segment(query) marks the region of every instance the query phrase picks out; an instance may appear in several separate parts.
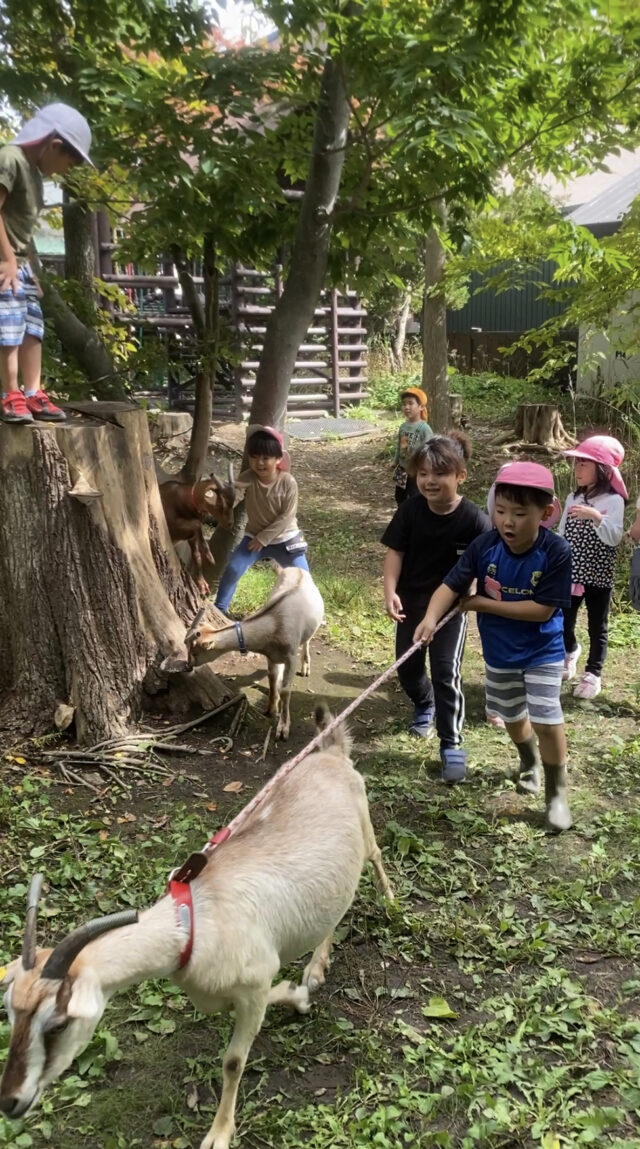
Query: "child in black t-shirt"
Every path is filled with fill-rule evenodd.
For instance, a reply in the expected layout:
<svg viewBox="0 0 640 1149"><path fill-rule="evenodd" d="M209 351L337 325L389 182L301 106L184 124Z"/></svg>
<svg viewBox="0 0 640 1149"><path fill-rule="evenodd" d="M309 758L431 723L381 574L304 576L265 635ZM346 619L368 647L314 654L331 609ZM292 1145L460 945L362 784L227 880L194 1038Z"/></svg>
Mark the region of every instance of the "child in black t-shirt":
<svg viewBox="0 0 640 1149"><path fill-rule="evenodd" d="M384 591L387 614L396 622L396 657L400 657L412 645L414 631L424 615L431 596L471 541L492 527L488 517L472 502L460 494L459 487L466 477L466 463L470 455L469 439L459 431L448 436L434 436L413 455L409 464L409 472L416 480L418 495L401 504L380 540L388 547L384 565ZM421 737L430 737L436 727L439 739L443 781L451 783L463 780L466 772L466 754L460 746L465 707L461 684L461 666L466 634L466 619L463 614L456 616L437 633L428 649L431 679L426 674L426 647L419 650L398 669L399 682L415 706L410 731Z"/></svg>

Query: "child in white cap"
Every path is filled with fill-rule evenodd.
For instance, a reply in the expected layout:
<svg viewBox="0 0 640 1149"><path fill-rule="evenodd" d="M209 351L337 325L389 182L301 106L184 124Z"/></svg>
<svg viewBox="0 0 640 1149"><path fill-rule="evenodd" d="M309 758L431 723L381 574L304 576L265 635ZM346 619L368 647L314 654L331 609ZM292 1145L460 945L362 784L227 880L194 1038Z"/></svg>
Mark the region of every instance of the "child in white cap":
<svg viewBox="0 0 640 1149"><path fill-rule="evenodd" d="M571 550L566 542L544 526L554 515L554 475L541 464L524 461L505 464L496 477L491 515L495 528L473 540L433 595L424 618L415 631L414 641L430 642L439 619L462 597L462 610L476 612L485 663L487 700L503 720L520 758L518 789L526 793L538 793L541 782L541 763L544 770L547 825L554 831L567 830L572 823L567 797L566 744L560 694L564 661L563 608L569 605L571 593ZM477 579L478 593L468 597L469 587Z"/></svg>
<svg viewBox="0 0 640 1149"><path fill-rule="evenodd" d="M566 652L564 678L569 680L575 677L581 650L575 632L577 615L583 600L586 606L589 640L589 651L585 669L573 692L574 697L591 700L601 692L601 675L607 649L609 611L615 576L617 548L623 536L625 503L628 493L618 467L624 459L624 448L618 440L608 435L594 435L564 454L573 460L576 488L568 496L558 530L570 544L572 553L572 591L571 604L564 612L564 631Z"/></svg>
<svg viewBox="0 0 640 1149"><path fill-rule="evenodd" d="M43 179L56 175L64 176L74 165L90 161L88 154L91 143L91 133L86 119L66 104L56 103L43 107L24 126L12 142L0 149L0 389L0 419L13 423L29 423L36 419L51 421L64 421L64 413L52 403L41 387L42 344L44 324L39 301L40 289L28 260L33 250L33 235L43 206Z"/></svg>

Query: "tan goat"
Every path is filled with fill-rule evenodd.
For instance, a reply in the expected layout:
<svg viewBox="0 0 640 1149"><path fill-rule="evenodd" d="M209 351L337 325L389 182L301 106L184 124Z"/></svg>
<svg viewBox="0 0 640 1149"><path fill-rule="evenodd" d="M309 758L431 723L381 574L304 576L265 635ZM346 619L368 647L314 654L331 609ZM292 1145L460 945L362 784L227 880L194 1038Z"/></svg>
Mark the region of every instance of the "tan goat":
<svg viewBox="0 0 640 1149"><path fill-rule="evenodd" d="M310 994L324 982L329 963L332 934L353 900L365 861L372 862L380 888L389 899L393 895L371 824L364 783L349 759L349 737L342 727L327 738L327 743L278 783L232 837L220 846L191 884L194 923L192 955L183 970L177 969L190 932L170 895L136 916L135 910L91 922L70 934L52 951L35 949L35 921L40 875L32 882L22 956L8 967L2 984L12 1029L8 1056L0 1086L0 1108L11 1118L21 1117L36 1103L46 1085L58 1077L89 1040L111 995L146 978L168 977L181 986L198 1009L204 1012L234 1008L235 1029L223 1059L223 1085L219 1109L200 1149L228 1149L235 1127L235 1109L238 1087L253 1040L260 1029L268 1004L285 1004L304 1014L310 1010ZM272 984L281 966L313 950L299 986L288 981ZM331 719L326 708L317 708L316 721L320 730Z"/></svg>
<svg viewBox="0 0 640 1149"><path fill-rule="evenodd" d="M267 714L278 715L276 739L288 739L290 731L290 698L300 649L302 657L301 675L310 675L310 641L325 616L323 600L309 573L299 568L281 568L270 596L259 610L240 622L217 628L205 623L199 623L188 632L187 641L191 662L197 666L210 661L229 651L250 651L264 654L268 660L269 694Z"/></svg>

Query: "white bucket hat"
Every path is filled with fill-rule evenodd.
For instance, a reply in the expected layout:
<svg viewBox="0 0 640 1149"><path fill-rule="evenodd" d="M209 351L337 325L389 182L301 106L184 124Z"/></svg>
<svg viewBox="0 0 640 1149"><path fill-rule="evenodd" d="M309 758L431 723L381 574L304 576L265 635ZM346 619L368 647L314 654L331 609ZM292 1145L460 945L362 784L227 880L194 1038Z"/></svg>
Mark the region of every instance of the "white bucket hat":
<svg viewBox="0 0 640 1149"><path fill-rule="evenodd" d="M88 154L91 146L92 138L88 122L81 113L64 103L52 103L39 109L31 119L26 122L11 143L19 145L34 144L45 140L52 135L58 136L81 156L83 161L93 166Z"/></svg>

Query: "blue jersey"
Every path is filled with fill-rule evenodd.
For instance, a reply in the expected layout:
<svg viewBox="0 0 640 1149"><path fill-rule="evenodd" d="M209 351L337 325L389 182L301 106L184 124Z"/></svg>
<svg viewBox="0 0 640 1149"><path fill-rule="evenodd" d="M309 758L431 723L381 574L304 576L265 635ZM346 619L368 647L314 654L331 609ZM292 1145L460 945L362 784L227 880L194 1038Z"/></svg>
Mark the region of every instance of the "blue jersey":
<svg viewBox="0 0 640 1149"><path fill-rule="evenodd" d="M523 554L514 554L501 538L497 529L479 536L468 547L456 565L444 579L444 584L458 594L465 594L474 578L478 580L477 594L507 602L534 602L556 608L548 621L539 622L510 619L487 613L478 613L477 617L485 662L496 668L525 668L562 661L565 655L562 608L571 606L571 550L566 541L546 528L541 527L535 544Z"/></svg>

